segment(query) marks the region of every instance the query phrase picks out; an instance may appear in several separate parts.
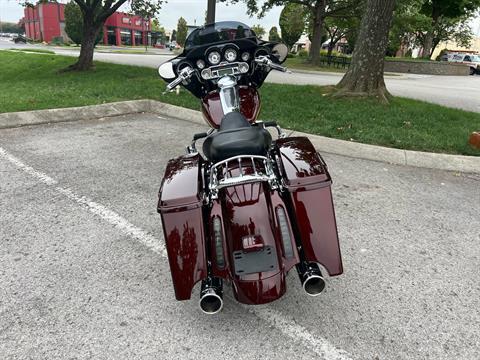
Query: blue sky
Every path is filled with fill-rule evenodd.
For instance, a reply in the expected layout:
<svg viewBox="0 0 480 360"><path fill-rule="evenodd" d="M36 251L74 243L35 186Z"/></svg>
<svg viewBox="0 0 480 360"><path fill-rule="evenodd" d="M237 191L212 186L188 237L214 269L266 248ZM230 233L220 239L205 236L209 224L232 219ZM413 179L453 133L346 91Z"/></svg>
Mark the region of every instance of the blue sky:
<svg viewBox="0 0 480 360"><path fill-rule="evenodd" d="M176 27L177 20L181 15L185 18L189 24L194 24L195 20L199 23L203 23L207 0L170 0L162 9L158 17L161 23L166 29L170 30ZM249 25L260 24L268 30L273 26L278 26L278 20L282 8L277 7L271 10L265 18L259 19L255 17L251 18L246 14L246 8L244 4L231 5L217 4L217 20L234 20L241 21ZM16 22L23 16L23 9L19 4L19 0L0 0L0 18L3 21ZM479 37L480 35L480 17L473 22L472 27ZM60 0L60 2L65 2L65 0Z"/></svg>

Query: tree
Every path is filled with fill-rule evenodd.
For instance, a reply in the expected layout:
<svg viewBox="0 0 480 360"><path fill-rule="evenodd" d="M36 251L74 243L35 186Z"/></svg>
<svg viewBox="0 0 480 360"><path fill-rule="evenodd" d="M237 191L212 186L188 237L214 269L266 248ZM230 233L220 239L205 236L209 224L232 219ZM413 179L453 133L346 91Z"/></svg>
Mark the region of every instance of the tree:
<svg viewBox="0 0 480 360"><path fill-rule="evenodd" d="M151 24L152 36L152 45L157 44L155 43L160 42L161 44L165 44L167 40L166 39L166 31L164 27L160 25L158 19L153 19Z"/></svg>
<svg viewBox="0 0 480 360"><path fill-rule="evenodd" d="M282 38L286 45L291 49L299 39L304 32L305 28L305 10L304 6L297 4L292 3L285 5L281 13L279 21L280 29L281 27Z"/></svg>
<svg viewBox="0 0 480 360"><path fill-rule="evenodd" d="M359 6L362 0L266 0L259 8L258 0L220 0L225 2L227 1L235 3L243 1L247 4L248 12L250 14L258 14L259 17L263 17L265 13L275 6L280 6L290 4L298 4L304 6L308 11L310 15L311 21L310 27L312 28L310 55L310 59L312 63L318 63L320 56L320 52L322 44L323 23L326 18L332 16L336 16L346 9Z"/></svg>
<svg viewBox="0 0 480 360"><path fill-rule="evenodd" d="M472 16L480 7L480 0L424 0L420 12L429 18L431 22L430 25L425 34L423 45L424 51L424 57L430 58L436 46L442 39L442 35L453 29L455 24L456 24L462 27L462 22ZM460 39L466 32L461 31ZM464 25L462 30L465 30ZM435 43L437 39L437 44Z"/></svg>
<svg viewBox="0 0 480 360"><path fill-rule="evenodd" d="M119 9L128 0L73 0L80 6L83 23L82 36L80 54L76 63L68 67L66 70L72 70L83 71L91 69L93 66L93 57L95 42L102 29L106 19ZM165 0L132 0L131 5L140 6L140 3L157 3L159 7Z"/></svg>
<svg viewBox="0 0 480 360"><path fill-rule="evenodd" d="M0 22L0 27L1 31L0 32L12 33L16 33L18 34L22 32L22 28L24 28L24 23L20 20L18 24L6 22Z"/></svg>
<svg viewBox="0 0 480 360"><path fill-rule="evenodd" d="M277 26L276 28L275 26L271 28L269 32L269 41L274 42L280 42L281 40L281 38L278 32Z"/></svg>
<svg viewBox="0 0 480 360"><path fill-rule="evenodd" d="M391 26L396 0L367 0L365 12L362 18L358 40L353 54L351 66L339 84L337 95L346 96L373 96L378 98L384 102L388 102L388 95L384 80L384 59L388 43L389 31Z"/></svg>
<svg viewBox="0 0 480 360"><path fill-rule="evenodd" d="M262 38L266 33L266 30L260 25L258 24L253 26L250 28L254 31L258 38Z"/></svg>
<svg viewBox="0 0 480 360"><path fill-rule="evenodd" d="M335 47L339 41L345 38L355 31L357 31L359 20L354 14L345 14L344 16L327 18L325 21L325 29L328 40L328 56L331 56Z"/></svg>
<svg viewBox="0 0 480 360"><path fill-rule="evenodd" d="M177 25L176 40L179 45L184 46L187 37L188 29L187 23L185 19L182 17L179 18Z"/></svg>
<svg viewBox="0 0 480 360"><path fill-rule="evenodd" d="M65 31L70 39L77 45L82 43L83 33L83 26L82 13L80 8L76 2L72 1L67 3L65 7ZM99 43L103 37L103 28L97 36L95 40L95 45Z"/></svg>
<svg viewBox="0 0 480 360"><path fill-rule="evenodd" d="M131 5L131 9L134 14L140 16L145 22L149 23L152 18L158 13L161 7L161 3L157 2L134 1L132 1ZM145 51L148 52L148 40L145 43Z"/></svg>
<svg viewBox="0 0 480 360"><path fill-rule="evenodd" d="M173 41L177 41L177 31L174 29L172 32L170 41L173 42Z"/></svg>

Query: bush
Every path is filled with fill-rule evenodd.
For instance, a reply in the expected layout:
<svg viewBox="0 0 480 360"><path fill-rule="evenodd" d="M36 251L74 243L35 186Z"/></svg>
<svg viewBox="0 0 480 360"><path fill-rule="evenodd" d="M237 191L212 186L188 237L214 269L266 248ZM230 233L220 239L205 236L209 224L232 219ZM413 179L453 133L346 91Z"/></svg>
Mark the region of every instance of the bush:
<svg viewBox="0 0 480 360"><path fill-rule="evenodd" d="M300 58L307 58L309 54L308 51L307 51L304 49L301 50L297 52L299 53L297 53Z"/></svg>
<svg viewBox="0 0 480 360"><path fill-rule="evenodd" d="M450 52L446 49L443 49L438 56L437 55L436 61L442 61L442 58Z"/></svg>
<svg viewBox="0 0 480 360"><path fill-rule="evenodd" d="M62 45L64 44L64 40L63 37L59 36L58 37L54 37L51 41L50 44L53 45Z"/></svg>

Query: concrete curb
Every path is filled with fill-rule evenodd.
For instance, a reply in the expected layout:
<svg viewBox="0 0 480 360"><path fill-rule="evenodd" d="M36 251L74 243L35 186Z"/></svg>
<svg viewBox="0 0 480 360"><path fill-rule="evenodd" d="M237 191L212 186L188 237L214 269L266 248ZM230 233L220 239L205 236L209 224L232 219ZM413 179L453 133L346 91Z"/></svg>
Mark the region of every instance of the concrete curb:
<svg viewBox="0 0 480 360"><path fill-rule="evenodd" d="M21 112L0 114L0 129L41 124L85 120L146 112L188 121L202 125L206 125L201 112L152 100L136 100L81 107ZM424 168L480 174L480 157L430 153L397 149L346 141L294 131L292 134L296 136L308 136L319 151L351 157L376 161L399 165L403 165Z"/></svg>
<svg viewBox="0 0 480 360"><path fill-rule="evenodd" d="M129 101L119 102L97 105L78 107L30 111L7 113L0 114L0 129L5 128L51 123L93 119L102 117L106 117L144 112L146 108L150 108L150 100L135 100Z"/></svg>

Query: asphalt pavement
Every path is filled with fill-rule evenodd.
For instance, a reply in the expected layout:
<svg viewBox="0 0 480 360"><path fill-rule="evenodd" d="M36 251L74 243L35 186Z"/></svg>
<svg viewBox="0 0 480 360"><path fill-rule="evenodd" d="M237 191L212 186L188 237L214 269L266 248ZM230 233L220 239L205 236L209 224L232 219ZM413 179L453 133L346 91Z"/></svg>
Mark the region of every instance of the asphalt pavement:
<svg viewBox="0 0 480 360"><path fill-rule="evenodd" d="M160 218L156 211L157 192L168 159L182 154L192 135L206 129L197 124L145 114L104 119L0 130L0 359L135 359L366 359L390 359L475 360L480 358L480 283L478 279L480 262L478 203L480 199L480 177L476 176L406 167L324 154L334 179L333 190L345 270L345 275L328 280L326 292L316 299L304 295L294 271L287 277L288 292L282 299L269 305L248 307L237 304L227 295L224 311L216 316L204 316L197 307L198 287L191 301L175 302L167 261L164 255Z"/></svg>
<svg viewBox="0 0 480 360"><path fill-rule="evenodd" d="M400 76L386 76L386 84L389 91L394 95L430 102L450 107L471 111L480 112L480 76L440 76L404 74ZM334 73L304 73L294 70L291 74L272 71L267 79L267 82L284 84L315 85L335 85L341 80L342 74ZM104 53L96 52L94 56L96 60L122 64L135 65L156 68L162 63L169 60L173 55L167 50L163 50L161 54L155 55ZM49 48L58 54L70 56L78 56L78 50L74 50L58 48ZM0 40L0 48L11 48L13 43ZM15 48L28 47L42 47L42 45L19 45Z"/></svg>

